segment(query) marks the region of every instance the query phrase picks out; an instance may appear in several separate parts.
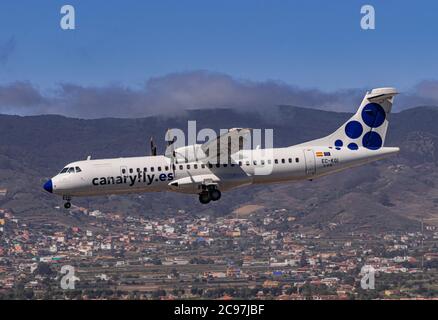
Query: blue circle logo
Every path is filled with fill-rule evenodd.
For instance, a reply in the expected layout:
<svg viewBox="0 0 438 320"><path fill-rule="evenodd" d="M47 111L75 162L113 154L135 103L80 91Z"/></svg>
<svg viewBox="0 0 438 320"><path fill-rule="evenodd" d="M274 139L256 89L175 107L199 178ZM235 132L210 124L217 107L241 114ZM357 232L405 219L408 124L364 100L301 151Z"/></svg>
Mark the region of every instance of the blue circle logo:
<svg viewBox="0 0 438 320"><path fill-rule="evenodd" d="M360 122L356 121L351 121L349 122L348 122L345 128L345 132L348 137L352 139L354 139L358 138L362 135L363 129L362 125Z"/></svg>
<svg viewBox="0 0 438 320"><path fill-rule="evenodd" d="M358 149L358 145L355 143L350 143L349 145L348 143L348 148L351 150L356 150Z"/></svg>
<svg viewBox="0 0 438 320"><path fill-rule="evenodd" d="M378 133L371 131L367 133L366 133L363 138L362 141L363 146L371 150L375 150L379 149L382 145L382 140L381 136Z"/></svg>
<svg viewBox="0 0 438 320"><path fill-rule="evenodd" d="M376 103L369 103L364 107L362 111L361 116L363 120L366 125L372 128L376 128L382 125L385 120L386 116L386 114L382 106Z"/></svg>
<svg viewBox="0 0 438 320"><path fill-rule="evenodd" d="M339 139L337 140L336 140L334 144L336 148L337 147L342 147L343 145L343 141Z"/></svg>

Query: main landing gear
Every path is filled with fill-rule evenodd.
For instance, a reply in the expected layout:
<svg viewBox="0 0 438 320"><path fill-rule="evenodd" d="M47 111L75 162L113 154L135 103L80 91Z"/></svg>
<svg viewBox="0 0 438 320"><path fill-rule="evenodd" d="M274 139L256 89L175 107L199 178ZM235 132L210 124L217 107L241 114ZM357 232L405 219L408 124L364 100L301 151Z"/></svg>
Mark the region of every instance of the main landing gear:
<svg viewBox="0 0 438 320"><path fill-rule="evenodd" d="M211 201L216 201L220 199L221 197L221 192L214 186L210 187L208 187L199 194L199 201L203 204L207 204Z"/></svg>
<svg viewBox="0 0 438 320"><path fill-rule="evenodd" d="M64 208L66 209L70 209L71 207L71 196L68 196L64 195L63 198L63 200L67 201L64 204Z"/></svg>

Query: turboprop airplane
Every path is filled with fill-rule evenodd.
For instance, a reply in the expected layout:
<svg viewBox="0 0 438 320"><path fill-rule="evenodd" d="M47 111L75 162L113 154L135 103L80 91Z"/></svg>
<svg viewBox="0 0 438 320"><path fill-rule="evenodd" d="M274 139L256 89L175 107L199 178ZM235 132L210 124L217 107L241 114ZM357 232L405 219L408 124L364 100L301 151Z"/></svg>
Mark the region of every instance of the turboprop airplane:
<svg viewBox="0 0 438 320"><path fill-rule="evenodd" d="M398 147L383 147L388 127L388 116L392 107L393 99L397 92L394 88L378 88L367 92L357 112L336 131L325 137L285 148L245 149L241 148L241 136L250 133L250 129L235 128L207 143L176 148L162 155L156 155L156 147L152 144L152 156L92 160L89 156L86 160L69 163L55 176L44 184L44 189L48 192L63 196L65 209L71 208L71 197L167 191L171 191L199 195L199 201L203 204L219 200L222 192L249 185L305 180L312 180L318 177L381 159L399 152ZM216 161L223 158L227 161Z"/></svg>

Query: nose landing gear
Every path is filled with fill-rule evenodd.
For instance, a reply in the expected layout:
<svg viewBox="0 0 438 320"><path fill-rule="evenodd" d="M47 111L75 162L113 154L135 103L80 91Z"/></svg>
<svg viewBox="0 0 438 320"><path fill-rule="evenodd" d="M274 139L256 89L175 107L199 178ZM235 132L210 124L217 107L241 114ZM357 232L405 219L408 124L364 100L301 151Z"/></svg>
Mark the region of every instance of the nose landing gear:
<svg viewBox="0 0 438 320"><path fill-rule="evenodd" d="M63 200L67 201L64 204L64 208L66 209L70 209L71 207L71 196L65 195L63 196Z"/></svg>

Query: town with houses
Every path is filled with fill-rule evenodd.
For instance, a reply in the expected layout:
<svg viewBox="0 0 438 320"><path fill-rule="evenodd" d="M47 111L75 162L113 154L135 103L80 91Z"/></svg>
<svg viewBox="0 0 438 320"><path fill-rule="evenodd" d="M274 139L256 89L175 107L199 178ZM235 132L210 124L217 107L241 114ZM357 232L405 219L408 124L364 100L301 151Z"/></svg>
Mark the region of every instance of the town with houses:
<svg viewBox="0 0 438 320"><path fill-rule="evenodd" d="M285 208L259 214L251 213L243 216L235 214L224 217L200 216L180 210L171 216L155 217L130 216L73 206L69 214L82 219L79 226L65 226L48 222L43 224L22 221L6 209L0 209L0 299L269 299L292 300L327 299L438 299L438 230L431 226L425 226L417 232L375 234L363 233L349 233L338 237L305 230ZM69 266L68 271L63 270L63 266Z"/></svg>

